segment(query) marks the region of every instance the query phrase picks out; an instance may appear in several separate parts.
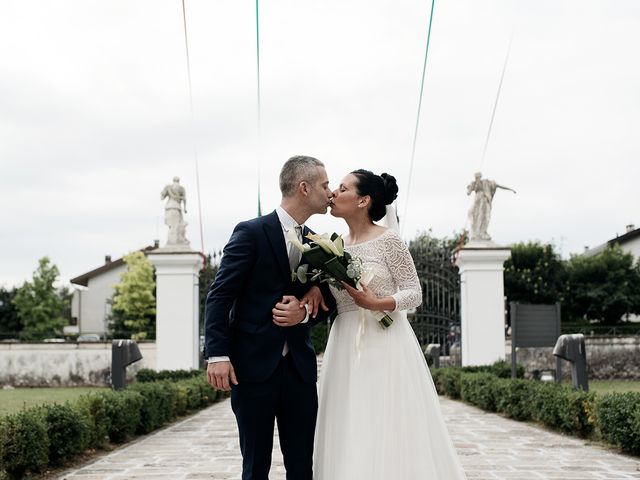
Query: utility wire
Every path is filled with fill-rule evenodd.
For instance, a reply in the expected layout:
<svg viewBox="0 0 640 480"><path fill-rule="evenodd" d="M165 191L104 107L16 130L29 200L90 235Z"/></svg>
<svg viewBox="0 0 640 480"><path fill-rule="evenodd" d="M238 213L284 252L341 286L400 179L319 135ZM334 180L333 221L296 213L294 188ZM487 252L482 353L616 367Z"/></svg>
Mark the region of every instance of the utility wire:
<svg viewBox="0 0 640 480"><path fill-rule="evenodd" d="M198 206L199 228L200 232L201 250L202 255L204 256L204 243L202 217L199 170L195 130L195 119L193 102L192 87L190 61L186 14L185 0L182 0L183 26L184 34L188 81L188 86L191 120L191 126L195 164L196 176L196 186Z"/></svg>
<svg viewBox="0 0 640 480"><path fill-rule="evenodd" d="M430 42L432 24L435 0L432 0L428 29L427 39L425 51L422 75L418 106L413 140L412 151L409 170L406 193L406 200L404 214L401 223L402 224L401 231L403 234L406 223L409 201L409 197L415 154L420 118L425 79L428 54Z"/></svg>
<svg viewBox="0 0 640 480"><path fill-rule="evenodd" d="M499 100L503 83L504 78L510 54L513 38L513 31L512 31L507 51L505 58L496 96L487 133L484 145L479 171L481 171L484 165L486 153L490 137Z"/></svg>
<svg viewBox="0 0 640 480"><path fill-rule="evenodd" d="M260 45L259 22L259 0L256 0L255 14L256 28L256 63L257 85L257 121L258 139L260 139L261 133L261 97L260 74ZM258 168L257 166L258 173L257 188L257 206L258 216L262 216L261 199L261 195L260 180L261 172L260 155L257 155Z"/></svg>

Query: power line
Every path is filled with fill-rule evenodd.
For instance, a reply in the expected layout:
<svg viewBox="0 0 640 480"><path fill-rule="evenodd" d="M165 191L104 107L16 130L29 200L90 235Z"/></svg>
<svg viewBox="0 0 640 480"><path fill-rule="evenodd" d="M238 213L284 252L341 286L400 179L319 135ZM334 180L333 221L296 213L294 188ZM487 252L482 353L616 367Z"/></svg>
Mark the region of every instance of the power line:
<svg viewBox="0 0 640 480"><path fill-rule="evenodd" d="M504 78L510 54L512 44L513 36L513 31L512 31L507 51L505 58L501 75L495 100L487 133L484 145L479 171L481 171L484 165L486 153L493 125L498 103L500 96Z"/></svg>
<svg viewBox="0 0 640 480"><path fill-rule="evenodd" d="M256 26L256 64L257 86L257 121L258 139L260 139L261 133L261 97L260 74L260 45L259 22L259 0L256 0L255 16ZM257 166L258 173L257 188L258 217L262 215L260 194L261 190L260 185L260 173L261 175L260 155L257 155L258 168Z"/></svg>
<svg viewBox="0 0 640 480"><path fill-rule="evenodd" d="M431 10L430 14L427 39L425 51L422 75L418 106L413 141L409 172L407 184L405 209L401 224L402 224L401 231L403 234L406 221L409 202L409 198L415 153L418 133L421 111L421 107L423 95L426 72L427 61L430 42L432 24L435 0L432 0Z"/></svg>
<svg viewBox="0 0 640 480"><path fill-rule="evenodd" d="M183 26L184 31L185 47L188 81L188 86L191 120L191 128L194 154L196 175L196 186L198 206L199 225L201 245L201 252L204 256L204 243L202 217L199 170L195 130L195 119L193 102L190 60L187 28L186 11L185 0L182 0Z"/></svg>

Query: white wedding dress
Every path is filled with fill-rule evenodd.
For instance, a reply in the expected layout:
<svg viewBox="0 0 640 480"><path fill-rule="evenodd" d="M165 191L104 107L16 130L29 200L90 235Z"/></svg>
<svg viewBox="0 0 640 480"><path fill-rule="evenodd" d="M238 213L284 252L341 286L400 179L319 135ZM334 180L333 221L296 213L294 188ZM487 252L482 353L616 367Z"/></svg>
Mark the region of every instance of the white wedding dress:
<svg viewBox="0 0 640 480"><path fill-rule="evenodd" d="M390 315L394 320L389 328L383 329L371 315L358 307L345 291L332 290L337 302L338 315L331 330L323 361L319 383L319 406L315 439L314 480L457 480L465 477L442 416L436 391L420 346L407 319L406 310L418 306L422 299L420 284L412 258L405 244L394 230L389 229L373 240L345 247L351 255L361 258L365 266L373 269L375 276L368 286L380 297L394 296L398 308Z"/></svg>

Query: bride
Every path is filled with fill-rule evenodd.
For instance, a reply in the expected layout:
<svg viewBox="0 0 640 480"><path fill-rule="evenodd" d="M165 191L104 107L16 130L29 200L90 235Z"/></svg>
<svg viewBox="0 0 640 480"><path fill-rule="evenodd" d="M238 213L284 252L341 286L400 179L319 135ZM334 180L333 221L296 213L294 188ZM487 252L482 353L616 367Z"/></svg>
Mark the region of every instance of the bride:
<svg viewBox="0 0 640 480"><path fill-rule="evenodd" d="M419 344L407 319L406 310L418 306L422 299L421 286L409 251L396 231L374 224L385 216L387 208L397 196L398 188L394 177L386 174L379 176L367 170L356 170L345 177L335 192L331 214L346 220L350 233L345 239L345 249L353 256L361 259L365 268L374 273L373 279L359 291L346 285L344 290L331 289L337 303L338 314L330 334L324 357L319 384L319 407L315 439L314 480L457 480L465 477L442 417L436 391ZM394 322L384 329L372 312L387 311Z"/></svg>

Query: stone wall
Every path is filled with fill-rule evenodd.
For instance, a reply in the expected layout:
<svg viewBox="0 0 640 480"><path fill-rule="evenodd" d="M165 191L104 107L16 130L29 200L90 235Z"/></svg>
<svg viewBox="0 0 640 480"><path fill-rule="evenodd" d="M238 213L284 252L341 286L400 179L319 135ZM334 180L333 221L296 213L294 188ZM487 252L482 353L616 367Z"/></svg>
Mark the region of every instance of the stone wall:
<svg viewBox="0 0 640 480"><path fill-rule="evenodd" d="M586 354L588 369L588 375L590 379L640 379L640 336L620 337L606 337L586 336L585 341ZM555 358L552 353L553 348L518 348L517 355L517 361L524 366L526 371L530 372L535 369L555 369ZM568 374L571 366L567 361L562 362L563 373ZM510 342L507 342L507 359L510 359L511 349Z"/></svg>
<svg viewBox="0 0 640 480"><path fill-rule="evenodd" d="M626 379L640 380L640 336L620 337L606 337L586 336L585 343L588 371L589 379ZM552 353L553 348L518 348L517 355L517 362L524 366L528 378L533 370L542 370L547 369L556 370L556 360ZM460 365L459 349L452 349L452 357L441 357L442 366L451 365ZM505 346L505 359L510 362L511 354L511 343L508 339ZM570 363L563 360L562 365L563 377L570 375Z"/></svg>
<svg viewBox="0 0 640 480"><path fill-rule="evenodd" d="M106 343L12 343L0 344L0 386L9 385L16 387L96 386L106 386L110 384L111 364L111 342ZM143 359L127 367L127 379L133 379L135 372L141 368L156 368L156 343L141 343L139 346Z"/></svg>

